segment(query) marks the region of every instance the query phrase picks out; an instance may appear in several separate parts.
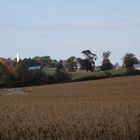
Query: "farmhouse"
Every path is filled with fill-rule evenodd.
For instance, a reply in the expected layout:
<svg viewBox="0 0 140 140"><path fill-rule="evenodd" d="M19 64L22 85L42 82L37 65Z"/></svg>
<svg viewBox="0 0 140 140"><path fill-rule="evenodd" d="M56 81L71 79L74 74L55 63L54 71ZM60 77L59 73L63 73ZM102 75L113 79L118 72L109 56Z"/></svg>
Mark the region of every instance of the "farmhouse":
<svg viewBox="0 0 140 140"><path fill-rule="evenodd" d="M140 70L140 64L134 64L135 71L136 70Z"/></svg>

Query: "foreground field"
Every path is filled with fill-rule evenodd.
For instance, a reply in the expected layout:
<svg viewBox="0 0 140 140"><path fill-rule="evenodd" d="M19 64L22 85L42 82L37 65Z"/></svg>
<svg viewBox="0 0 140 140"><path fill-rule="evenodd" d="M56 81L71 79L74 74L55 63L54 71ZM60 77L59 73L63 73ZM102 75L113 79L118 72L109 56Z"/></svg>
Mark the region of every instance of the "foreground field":
<svg viewBox="0 0 140 140"><path fill-rule="evenodd" d="M140 76L133 76L131 77L116 78L94 81L82 82L66 84L51 85L45 86L24 88L20 89L10 89L0 90L0 139L5 140L26 140L30 139L35 140L51 139L74 140L88 139L97 140L140 140Z"/></svg>

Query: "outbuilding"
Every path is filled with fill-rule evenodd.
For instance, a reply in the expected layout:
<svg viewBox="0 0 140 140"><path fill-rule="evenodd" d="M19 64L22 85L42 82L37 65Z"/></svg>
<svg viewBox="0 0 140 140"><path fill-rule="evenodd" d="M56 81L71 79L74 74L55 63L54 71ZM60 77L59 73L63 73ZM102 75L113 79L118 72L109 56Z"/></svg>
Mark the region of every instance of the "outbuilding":
<svg viewBox="0 0 140 140"><path fill-rule="evenodd" d="M28 66L28 71L40 71L42 68L42 66L30 66L29 68Z"/></svg>
<svg viewBox="0 0 140 140"><path fill-rule="evenodd" d="M135 70L139 70L140 72L140 64L134 64L134 66Z"/></svg>

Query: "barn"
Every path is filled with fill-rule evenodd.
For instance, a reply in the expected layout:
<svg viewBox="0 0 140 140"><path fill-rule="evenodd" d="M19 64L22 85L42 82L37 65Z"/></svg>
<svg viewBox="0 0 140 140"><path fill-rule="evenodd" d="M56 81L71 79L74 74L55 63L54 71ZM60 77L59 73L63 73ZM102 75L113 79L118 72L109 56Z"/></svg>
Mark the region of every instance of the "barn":
<svg viewBox="0 0 140 140"><path fill-rule="evenodd" d="M28 66L28 71L38 71L42 69L42 67L40 66L30 66L29 68Z"/></svg>

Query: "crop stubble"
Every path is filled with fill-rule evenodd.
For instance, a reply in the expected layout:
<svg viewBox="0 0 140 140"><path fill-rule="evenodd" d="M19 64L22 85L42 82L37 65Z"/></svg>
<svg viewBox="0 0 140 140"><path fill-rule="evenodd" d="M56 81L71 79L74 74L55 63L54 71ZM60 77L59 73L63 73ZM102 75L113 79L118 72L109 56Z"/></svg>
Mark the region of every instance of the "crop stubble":
<svg viewBox="0 0 140 140"><path fill-rule="evenodd" d="M5 140L11 140L36 139L40 140L47 139L68 139L72 140L78 139L113 140L140 140L140 76L131 76L133 77L113 78L102 80L82 82L63 84L41 86L24 88L22 92L27 94L18 94L18 92L21 93L21 91L15 89L15 94L10 95L5 93L6 96L0 95L0 139Z"/></svg>

